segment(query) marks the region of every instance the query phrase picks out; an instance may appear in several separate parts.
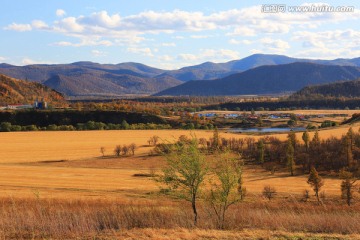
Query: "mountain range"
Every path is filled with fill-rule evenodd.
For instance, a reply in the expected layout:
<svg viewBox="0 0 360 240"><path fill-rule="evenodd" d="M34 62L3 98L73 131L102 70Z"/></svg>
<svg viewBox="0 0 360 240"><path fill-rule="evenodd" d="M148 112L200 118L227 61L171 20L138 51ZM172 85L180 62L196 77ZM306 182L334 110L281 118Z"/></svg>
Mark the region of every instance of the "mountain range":
<svg viewBox="0 0 360 240"><path fill-rule="evenodd" d="M230 95L277 94L296 91L306 86L317 84L328 83L343 80L352 80L360 77L360 67L329 65L325 65L303 62L292 63L279 65L268 65L255 68L220 79L211 81L190 81L178 86L170 88L155 94L157 96L162 96L166 95L175 96L185 95L202 96Z"/></svg>
<svg viewBox="0 0 360 240"><path fill-rule="evenodd" d="M264 78L260 81L275 77L259 73L265 69L257 67L268 66L277 66L284 65L291 68L291 63L314 63L312 70L318 67L321 72L321 65L335 67L334 71L340 66L346 66L355 68L360 66L360 58L348 59L322 60L317 60L293 58L281 55L255 54L245 58L224 63L217 63L207 62L197 65L185 67L177 70L165 70L151 67L138 63L102 64L90 62L77 62L69 64L64 64L16 66L5 64L0 64L0 73L7 75L14 78L42 83L68 96L122 96L128 94L143 94L148 95L160 92L158 95L177 93L175 95L190 95L197 94L196 92L190 93L182 91L191 86L209 88L213 83L215 87L220 82L210 83L186 83L193 80L211 80L220 81L224 80L227 84L228 79L247 76L253 78L239 81L254 84L254 76L245 72L257 69L256 72ZM237 95L245 92L251 94L268 93L300 90L303 85L292 82L293 87L282 88L281 85L277 88L267 89L267 85L264 83L260 86L260 90L252 91L252 86L247 86L243 89L243 84L240 92L231 91ZM318 80L314 79L310 82L305 79L299 79L305 83L316 84L335 81L332 77L328 81L323 78L328 76L324 73ZM351 72L333 76L341 80L352 79L353 76L357 77L356 70L348 70ZM275 68L271 74L282 76ZM285 79L277 79L277 81L284 83ZM207 93L202 95L210 94L211 90L206 90ZM180 90L173 90L177 85ZM311 65L300 65L306 68ZM224 90L227 86L219 86ZM280 67L279 71L285 70ZM220 95L228 94L225 92ZM340 68L346 72L346 69ZM273 81L270 85L274 85ZM230 84L228 87L232 88Z"/></svg>

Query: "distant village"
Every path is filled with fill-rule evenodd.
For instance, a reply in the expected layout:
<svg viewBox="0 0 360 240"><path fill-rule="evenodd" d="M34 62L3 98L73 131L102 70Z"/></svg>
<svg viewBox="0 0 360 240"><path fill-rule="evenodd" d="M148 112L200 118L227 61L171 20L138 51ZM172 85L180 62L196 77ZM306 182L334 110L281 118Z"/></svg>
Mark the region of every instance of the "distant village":
<svg viewBox="0 0 360 240"><path fill-rule="evenodd" d="M283 113L279 112L273 113L261 113L259 112L255 113L250 113L246 112L242 113L220 113L211 112L207 113L191 113L192 116L196 115L200 118L209 118L207 119L215 118L220 117L218 118L233 119L239 119L256 120L260 118L265 119L288 119L291 117L292 113ZM312 118L338 117L346 117L349 115L345 114L294 114L295 115L298 120L304 120Z"/></svg>
<svg viewBox="0 0 360 240"><path fill-rule="evenodd" d="M30 109L46 109L48 108L48 104L43 98L41 101L37 100L32 104L15 104L3 106L0 107L0 110L13 110Z"/></svg>

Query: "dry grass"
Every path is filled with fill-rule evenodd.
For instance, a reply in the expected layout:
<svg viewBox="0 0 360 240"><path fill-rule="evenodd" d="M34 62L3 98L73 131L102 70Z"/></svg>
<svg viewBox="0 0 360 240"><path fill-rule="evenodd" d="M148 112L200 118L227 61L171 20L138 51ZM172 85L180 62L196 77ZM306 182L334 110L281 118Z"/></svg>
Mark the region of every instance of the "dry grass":
<svg viewBox="0 0 360 240"><path fill-rule="evenodd" d="M110 237L114 237L122 239L135 240L155 239L158 240L202 240L209 239L234 240L241 239L245 240L262 239L264 240L269 239L315 239L319 240L324 239L330 240L331 239L337 240L342 239L360 239L360 235L356 234L342 235L344 234L325 234L313 233L293 232L279 231L246 229L237 231L229 231L194 229L186 229L182 228L172 229L147 229L134 229L121 233L116 232L108 235Z"/></svg>
<svg viewBox="0 0 360 240"><path fill-rule="evenodd" d="M148 198L153 199L157 197L152 194L159 192L159 187L151 178L141 177L133 177L137 174L150 174L152 170L159 171L164 163L163 157L129 157L121 159L116 158L106 159L99 158L75 161L46 163L16 164L4 164L0 165L0 183L1 187L0 191L1 195L17 197L26 196L33 196L34 192L38 192L42 197L75 199L82 198L101 198L114 199L119 197L124 199L141 198ZM264 185L271 185L277 189L279 197L284 198L301 195L304 189L310 189L306 182L307 176L303 175L297 176L291 176L287 173L281 172L277 172L273 175L259 167L249 166L244 167L244 184L250 194L254 199L261 195ZM330 196L340 196L340 179L325 178L325 185L322 189Z"/></svg>
<svg viewBox="0 0 360 240"><path fill-rule="evenodd" d="M348 239L357 239L360 232L360 207L359 202L350 208L343 206L343 202L337 202L340 195L340 180L325 178L324 190L330 198L324 207L313 203L299 203L303 189L310 189L306 183L306 176L297 176L291 177L286 173L276 173L272 175L259 167L245 167L244 183L249 193L246 202L233 207L229 213L227 227L230 231L214 231L215 225L214 220L204 206L200 206L200 224L198 229L193 229L190 207L173 199L167 199L158 195L158 186L148 177L133 177L137 174L148 174L154 169L159 170L165 162L161 157L150 157L146 154L152 148L147 146L147 140L154 135L159 135L162 139L175 140L181 135L191 135L190 131L142 131L97 131L75 132L38 132L0 133L0 197L0 238L55 238L62 239L79 237L90 238L97 236L101 238L156 239L215 239L260 238L263 233L270 237L297 236L304 238L316 233L352 234ZM105 155L111 155L116 144L128 144L134 142L140 147L134 156L122 158L101 157L100 146L107 148ZM275 187L279 193L274 202L269 203L260 197L263 186L269 184ZM347 127L326 131L320 131L321 139L328 134L342 134L347 131ZM210 137L213 133L209 131L194 131L197 137ZM224 137L244 137L243 135L220 133ZM281 134L280 138L286 138L286 134ZM322 234L318 238L330 236ZM335 238L343 235L330 235ZM331 204L333 198L338 199Z"/></svg>
<svg viewBox="0 0 360 240"><path fill-rule="evenodd" d="M32 162L56 160L73 160L94 158L100 156L100 147L105 147L105 155L112 155L116 145L120 145L134 143L139 147L136 152L136 156L147 154L149 150L147 140L152 136L157 135L163 140L173 141L182 135L195 135L199 138L208 138L212 136L212 131L194 130L196 131L176 130L121 130L119 131L86 131L44 132L0 132L0 163L9 163ZM349 125L333 129L320 131L320 138L327 138L331 136L335 136L339 137L348 131ZM221 137L228 138L243 138L248 137L248 135L229 133L221 133ZM282 140L286 139L287 134L273 134ZM355 130L360 125L354 125ZM298 133L299 140L302 133ZM253 137L258 139L258 136Z"/></svg>
<svg viewBox="0 0 360 240"><path fill-rule="evenodd" d="M192 133L199 138L203 137L207 138L213 135L211 131L203 131L167 130L116 130L114 131L81 131L49 132L11 132L7 133L3 132L0 133L0 163L8 163L33 162L51 160L71 160L85 158L91 158L100 156L100 147L105 147L107 155L112 154L116 145L135 143L140 149L136 150L137 154L146 154L149 150L147 141L151 136L158 135L160 139L172 141L177 140L179 136L184 135L190 136ZM228 133L224 133L223 137L230 137L235 135Z"/></svg>
<svg viewBox="0 0 360 240"><path fill-rule="evenodd" d="M109 198L113 199L119 197L128 199L136 197L147 198L151 197L150 193L158 191L158 186L149 178L134 177L134 174L147 174L154 169L159 170L164 164L164 160L160 157L149 157L147 153L153 148L147 145L147 140L155 134L166 140L175 140L181 135L196 134L197 137L212 137L212 131L174 131L170 130L158 131L138 130L140 131L95 131L73 132L38 132L0 133L0 185L0 193L4 196L32 196L34 191L39 192L41 196L55 198ZM306 182L306 176L299 176L289 177L287 173L277 173L273 175L259 168L245 168L244 183L250 193L256 196L260 194L264 185L271 185L277 188L280 196L285 197L301 194L304 189L309 188ZM111 156L101 157L100 147L105 146L107 155L113 155L113 148L118 144L128 144L133 142L139 146L134 157L116 158ZM325 183L324 189L326 193L335 196L340 196L340 180L328 178ZM334 134L342 134L347 131L347 127L337 129L320 131L320 138ZM220 133L224 137L244 137L244 135ZM286 134L278 134L282 138L286 138Z"/></svg>
<svg viewBox="0 0 360 240"><path fill-rule="evenodd" d="M1 198L0 202L1 206L0 211L0 237L5 238L25 239L33 238L37 239L44 238L67 239L81 236L85 239L97 237L105 238L156 239L235 239L242 236L252 239L265 236L261 234L271 234L267 237L312 236L316 233L318 237L340 236L355 239L359 237L360 229L360 204L349 208L333 204L323 206L311 203L300 203L296 201L278 202L240 203L230 209L226 223L226 231L216 231L216 225L214 219L203 205L200 209L200 215L199 224L195 229L192 223L190 207L186 208L183 203L176 203L163 200L155 203L146 201L91 201L46 200L31 198L21 199ZM302 232L297 236L297 232Z"/></svg>

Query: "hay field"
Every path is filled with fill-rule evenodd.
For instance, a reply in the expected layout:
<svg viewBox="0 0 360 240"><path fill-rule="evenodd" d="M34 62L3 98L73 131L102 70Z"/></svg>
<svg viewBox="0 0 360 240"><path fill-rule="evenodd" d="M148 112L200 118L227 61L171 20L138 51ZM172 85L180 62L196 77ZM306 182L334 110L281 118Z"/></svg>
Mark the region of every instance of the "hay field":
<svg viewBox="0 0 360 240"><path fill-rule="evenodd" d="M153 148L148 146L147 140L154 135L158 135L161 139L172 141L176 139L181 135L189 135L194 134L198 137L204 137L208 138L212 136L212 131L163 130L159 131L145 130L126 130L122 131L37 132L22 132L0 133L0 194L17 197L39 195L43 197L60 198L150 198L160 189L151 179L144 177L134 177L133 174L148 173L153 169L159 170L164 164L164 160L160 157L149 157L148 152ZM287 197L291 194L300 195L304 189L309 188L306 182L306 176L289 177L287 173L276 173L274 176L260 168L245 168L244 183L250 195L258 199L264 185L270 184L277 188L280 196ZM113 150L116 145L130 144L134 142L138 147L134 156L122 158L113 158ZM327 179L324 189L327 194L339 196L340 181L335 179ZM348 130L348 126L335 129L319 131L320 138L343 135ZM227 138L232 137L239 138L250 137L246 135L227 133L221 133L220 136ZM107 149L103 158L99 150L102 145ZM285 139L288 134L276 134L280 139ZM298 137L300 140L302 133L298 133Z"/></svg>
<svg viewBox="0 0 360 240"><path fill-rule="evenodd" d="M175 141L179 136L184 135L190 136L194 135L199 138L208 138L212 136L212 131L198 130L188 131L190 130L116 130L112 131L56 131L52 132L48 131L34 132L0 132L0 163L19 163L58 160L72 160L92 158L100 156L100 147L105 147L107 155L112 154L116 145L120 145L134 143L138 146L137 154L145 154L149 151L147 140L152 136L156 135L160 137L160 141ZM346 133L350 126L340 126L342 127L319 131L320 138L339 137ZM222 132L220 137L229 138L241 138L250 137L259 138L259 136L254 136L243 134L238 134L226 132ZM287 133L273 135L283 140L286 139ZM360 125L357 124L352 127L357 131ZM301 139L302 132L296 135Z"/></svg>
<svg viewBox="0 0 360 240"><path fill-rule="evenodd" d="M211 131L197 131L175 130L115 130L113 131L60 131L48 132L43 131L35 132L18 132L0 133L0 163L8 163L31 162L54 160L70 160L96 157L100 156L100 147L106 147L106 154L112 154L116 145L130 144L135 143L139 148L137 152L141 154L149 150L145 147L148 145L147 141L150 137L155 135L159 136L161 140L165 140L172 141L177 140L180 135L189 135L193 134L199 138L203 137L207 138L213 135ZM222 137L230 137L235 135L224 133Z"/></svg>

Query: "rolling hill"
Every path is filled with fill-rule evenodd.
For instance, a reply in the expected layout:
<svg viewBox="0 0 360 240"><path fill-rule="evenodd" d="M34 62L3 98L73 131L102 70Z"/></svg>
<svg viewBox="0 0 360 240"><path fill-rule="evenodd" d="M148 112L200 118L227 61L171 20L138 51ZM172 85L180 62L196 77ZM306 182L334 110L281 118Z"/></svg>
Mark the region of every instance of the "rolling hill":
<svg viewBox="0 0 360 240"><path fill-rule="evenodd" d="M244 72L231 75L221 79L210 81L191 81L175 87L157 93L156 96L170 95L174 96L185 95L209 96L214 95L238 95L261 94L276 94L293 91L297 91L306 86L310 85L326 83L342 80L352 80L360 77L360 67L324 65L309 63L296 62L288 64L278 65L263 66L248 70Z"/></svg>
<svg viewBox="0 0 360 240"><path fill-rule="evenodd" d="M30 82L16 79L0 74L0 106L4 106L10 104L31 104L37 99L43 98L47 101L54 105L63 104L65 101L63 95L56 91L51 89L48 87L38 83Z"/></svg>
<svg viewBox="0 0 360 240"><path fill-rule="evenodd" d="M288 57L283 55L267 54L253 54L253 55L246 57L242 59L230 61L225 63L219 63L207 62L197 65L182 68L178 70L168 71L162 74L167 76L171 76L182 81L199 80L212 80L226 77L227 76L261 66L270 65L277 65L293 63L298 62L305 62L321 64L326 65L330 65L351 66L360 67L360 58L348 59L322 60L318 60L295 58Z"/></svg>
<svg viewBox="0 0 360 240"><path fill-rule="evenodd" d="M181 84L183 82L168 76L154 76L163 71L144 66L146 65L130 63L115 65L103 65L87 62L77 62L79 63L55 65L31 65L22 67L18 66L5 65L5 67L0 66L0 72L15 78L22 79L42 83L68 96L112 96L130 94L149 94L157 92L167 88Z"/></svg>
<svg viewBox="0 0 360 240"><path fill-rule="evenodd" d="M302 97L309 98L317 96L318 97L360 97L360 79L355 79L357 80L350 81L338 82L326 84L305 87L291 96L294 98L297 98Z"/></svg>
<svg viewBox="0 0 360 240"><path fill-rule="evenodd" d="M261 66L265 66L288 64L298 62L303 62L332 65L360 67L360 58L348 59L322 60L316 60L293 58L281 55L255 54L244 58L223 63L219 63L207 62L197 65L185 67L177 70L165 70L151 67L143 64L131 62L116 64L102 64L84 61L66 64L15 66L7 64L0 64L0 73L14 78L27 80L45 84L68 96L120 96L128 94L142 94L149 95L181 84L193 80L212 80L229 77L234 74L240 73Z"/></svg>

